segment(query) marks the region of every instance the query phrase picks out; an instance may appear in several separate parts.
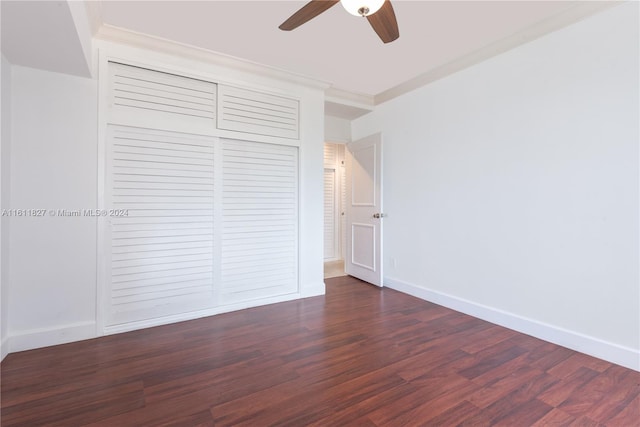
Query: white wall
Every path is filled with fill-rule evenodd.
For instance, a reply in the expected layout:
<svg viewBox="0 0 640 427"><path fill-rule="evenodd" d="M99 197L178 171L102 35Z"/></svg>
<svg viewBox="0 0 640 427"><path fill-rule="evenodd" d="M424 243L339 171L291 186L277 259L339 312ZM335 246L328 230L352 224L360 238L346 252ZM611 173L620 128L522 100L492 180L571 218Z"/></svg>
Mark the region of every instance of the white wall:
<svg viewBox="0 0 640 427"><path fill-rule="evenodd" d="M97 83L93 80L17 66L12 67L12 127L11 178L11 208L16 209L95 209L97 201ZM25 216L11 218L11 236L9 329L11 351L91 337L95 334L96 302L96 219L89 217L54 217L47 213L42 217Z"/></svg>
<svg viewBox="0 0 640 427"><path fill-rule="evenodd" d="M11 64L1 55L0 73L1 79L0 97L1 101L0 113L1 121L0 166L0 211L10 208L10 163L11 131ZM3 215L0 219L0 361L8 354L8 305L9 275L9 226L11 218Z"/></svg>
<svg viewBox="0 0 640 427"><path fill-rule="evenodd" d="M1 1L2 17L1 28L3 53L12 64L87 77L91 75L91 58L92 37L86 2L74 0L50 1Z"/></svg>
<svg viewBox="0 0 640 427"><path fill-rule="evenodd" d="M300 208L299 273L300 293L302 298L325 294L323 263L323 172L323 151L324 147L323 128L324 92L320 90L307 89L301 92L302 105L300 129L301 129L301 145L299 150L300 162Z"/></svg>
<svg viewBox="0 0 640 427"><path fill-rule="evenodd" d="M621 5L376 107L374 112L352 122L354 140L382 130L384 138L384 195L386 212L384 240L386 283L396 288L620 364L640 369L639 212L639 102L638 3Z"/></svg>
<svg viewBox="0 0 640 427"><path fill-rule="evenodd" d="M346 119L325 115L324 136L324 140L327 142L339 142L346 143L351 142L351 122Z"/></svg>

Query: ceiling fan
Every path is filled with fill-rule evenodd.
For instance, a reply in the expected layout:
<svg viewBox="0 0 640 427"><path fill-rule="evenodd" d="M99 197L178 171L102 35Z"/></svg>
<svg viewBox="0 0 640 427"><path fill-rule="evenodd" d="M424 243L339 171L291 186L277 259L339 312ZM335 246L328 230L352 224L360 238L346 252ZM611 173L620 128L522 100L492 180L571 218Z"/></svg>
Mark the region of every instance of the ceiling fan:
<svg viewBox="0 0 640 427"><path fill-rule="evenodd" d="M340 2L348 12L356 16L366 17L373 29L384 43L388 43L396 40L399 36L398 26L395 14L392 6L390 0L312 0L296 12L278 27L282 30L289 31L294 29L314 18Z"/></svg>

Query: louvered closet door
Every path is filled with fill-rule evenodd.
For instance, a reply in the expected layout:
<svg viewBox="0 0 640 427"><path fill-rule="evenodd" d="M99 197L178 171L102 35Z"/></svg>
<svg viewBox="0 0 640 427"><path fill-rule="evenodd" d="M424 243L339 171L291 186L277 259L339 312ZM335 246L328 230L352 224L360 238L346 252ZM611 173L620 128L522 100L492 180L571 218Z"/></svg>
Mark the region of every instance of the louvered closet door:
<svg viewBox="0 0 640 427"><path fill-rule="evenodd" d="M221 264L221 303L232 303L297 292L298 214L298 151L295 147L222 139L223 174Z"/></svg>
<svg viewBox="0 0 640 427"><path fill-rule="evenodd" d="M214 138L179 133L109 125L107 137L107 175L105 196L107 208L123 210L127 215L108 217L107 232L108 313L105 320L107 326L176 314L211 307L214 302Z"/></svg>
<svg viewBox="0 0 640 427"><path fill-rule="evenodd" d="M346 175L344 163L339 167L340 175L339 183L340 201L339 213L340 219L340 236L339 255L341 259L344 259L347 244L346 239L346 211L345 213L346 205Z"/></svg>

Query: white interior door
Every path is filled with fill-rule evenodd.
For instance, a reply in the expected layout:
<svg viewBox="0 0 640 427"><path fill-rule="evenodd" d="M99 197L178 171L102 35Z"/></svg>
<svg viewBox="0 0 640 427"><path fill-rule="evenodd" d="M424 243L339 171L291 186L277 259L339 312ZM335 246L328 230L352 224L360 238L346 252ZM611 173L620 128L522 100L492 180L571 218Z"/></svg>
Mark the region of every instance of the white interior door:
<svg viewBox="0 0 640 427"><path fill-rule="evenodd" d="M346 273L377 286L382 286L382 182L382 136L378 133L354 142L347 144L346 168L347 180L347 252L345 262Z"/></svg>

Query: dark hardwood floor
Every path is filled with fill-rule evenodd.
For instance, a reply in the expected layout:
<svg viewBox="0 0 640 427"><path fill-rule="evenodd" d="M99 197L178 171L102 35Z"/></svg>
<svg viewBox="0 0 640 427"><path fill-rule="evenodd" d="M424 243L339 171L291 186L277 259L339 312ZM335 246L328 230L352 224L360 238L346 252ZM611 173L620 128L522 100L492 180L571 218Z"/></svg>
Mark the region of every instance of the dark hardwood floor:
<svg viewBox="0 0 640 427"><path fill-rule="evenodd" d="M328 279L327 295L240 311L202 319L9 355L1 364L1 426L78 425L115 426L210 426L214 425L347 426L457 426L640 426L640 373L515 332L388 289L379 289L348 277Z"/></svg>

